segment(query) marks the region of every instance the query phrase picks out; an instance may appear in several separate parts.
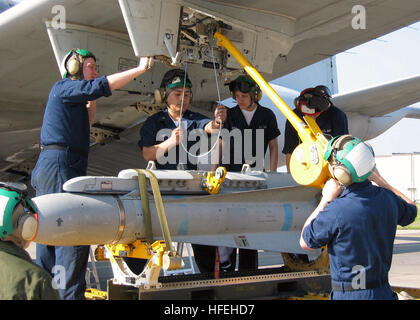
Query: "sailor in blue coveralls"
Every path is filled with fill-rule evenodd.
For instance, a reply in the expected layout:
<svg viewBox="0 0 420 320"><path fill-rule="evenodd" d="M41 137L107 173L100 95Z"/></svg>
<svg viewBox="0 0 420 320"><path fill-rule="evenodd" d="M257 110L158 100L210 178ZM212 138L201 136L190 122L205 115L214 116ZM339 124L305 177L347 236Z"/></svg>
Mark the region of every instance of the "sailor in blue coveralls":
<svg viewBox="0 0 420 320"><path fill-rule="evenodd" d="M265 155L269 149L269 167L271 171L277 171L278 161L278 137L280 133L275 115L270 109L262 106L257 102L262 98L262 93L259 87L252 78L247 75L241 75L229 83L229 89L233 99L237 102L236 106L227 110L227 117L224 126L226 130L222 136L223 146L221 165L226 167L227 171L240 172L244 163L247 164L255 170L263 170ZM239 262L238 267L238 271L253 270L258 269L258 251L241 248L238 253ZM221 266L223 270L230 271L235 270L236 256L236 248L228 258L222 259L222 252L226 254L226 248L219 247ZM236 136L235 131L240 134Z"/></svg>
<svg viewBox="0 0 420 320"><path fill-rule="evenodd" d="M155 161L157 169L174 170L178 168L188 170L197 170L197 157L206 152L201 152L197 155L190 152L191 146L198 142L193 139L188 139L188 135L193 131L197 133L210 134L218 132L221 124L226 118L226 110L221 107L217 107L214 112L215 120L211 120L199 113L188 110L192 97L192 84L186 72L180 69L173 69L166 72L162 80L160 88L156 90L155 97L158 102L164 102L167 106L165 109L154 114L147 119L140 131L140 139L138 143L145 161ZM181 126L179 122L181 119Z"/></svg>
<svg viewBox="0 0 420 320"><path fill-rule="evenodd" d="M329 255L332 284L330 299L337 300L390 300L397 299L388 282L388 275L391 265L394 239L397 225L405 226L413 222L417 214L417 208L412 201L391 186L383 179L375 168L375 162L372 149L361 140L345 134L330 141L325 157L329 162L330 171L333 177L325 185L322 192L322 198L318 206L309 217L304 225L300 241L301 247L309 250L327 245ZM373 185L371 181L378 185Z"/></svg>
<svg viewBox="0 0 420 320"><path fill-rule="evenodd" d="M300 95L294 100L295 107L294 111L302 120L304 115L310 116L315 119L322 132L330 138L340 135L348 134L348 121L344 112L332 104L330 91L326 86L320 85L313 88L308 88L302 91ZM293 151L301 142L297 132L287 119L285 126L284 141L284 146L282 152L286 157L286 163L287 171L290 172L290 158Z"/></svg>
<svg viewBox="0 0 420 320"><path fill-rule="evenodd" d="M110 96L112 91L120 88L146 71L149 66L150 58L141 58L138 67L108 76L99 77L96 68L96 57L86 49L72 49L63 60L64 73L63 79L55 83L50 93L46 107L41 132L41 152L32 174L31 184L36 191L36 196L52 193L58 193L63 192L62 186L68 180L75 177L86 175L87 170L90 135L90 129L96 113L96 99ZM89 246L50 246L37 244L36 257L37 264L51 273L57 272L56 279L66 279L57 284L61 299L84 299L84 292L86 287L85 276L89 252Z"/></svg>
<svg viewBox="0 0 420 320"><path fill-rule="evenodd" d="M155 161L157 169L176 170L177 168L187 170L197 170L196 155L189 155L191 146L196 143L192 138L190 142L185 135L191 134L194 130L200 130L206 134L210 134L217 133L220 129L221 123L226 120L226 108L219 106L214 111L215 120L211 120L199 113L188 110L192 96L191 88L192 84L186 72L180 69L172 69L167 72L163 78L160 86L155 95L157 102L165 102L166 109L158 112L147 119L140 131L140 139L138 144L142 151L142 155L146 161ZM194 256L197 264L201 272L209 272L214 271L207 268L208 264L206 254L201 254L200 249L208 246L193 244ZM202 155L208 151L199 151ZM181 127L179 122L181 119Z"/></svg>

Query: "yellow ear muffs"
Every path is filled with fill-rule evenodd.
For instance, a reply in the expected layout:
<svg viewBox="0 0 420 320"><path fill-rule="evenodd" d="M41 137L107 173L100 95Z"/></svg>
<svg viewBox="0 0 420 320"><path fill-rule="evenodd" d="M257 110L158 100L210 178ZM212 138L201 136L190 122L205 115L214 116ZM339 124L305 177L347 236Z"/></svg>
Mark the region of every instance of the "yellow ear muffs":
<svg viewBox="0 0 420 320"><path fill-rule="evenodd" d="M343 135L336 139L332 144L333 154L333 158L330 165L330 171L334 179L343 185L346 186L350 185L353 181L352 180L352 176L349 170L342 164L336 159L336 154L337 150L343 150L348 142L353 141L354 137L350 135Z"/></svg>
<svg viewBox="0 0 420 320"><path fill-rule="evenodd" d="M26 216L22 216L19 220L17 229L19 234L24 240L28 241L32 241L35 237L37 233L38 229L38 222L35 216L33 215L24 215Z"/></svg>
<svg viewBox="0 0 420 320"><path fill-rule="evenodd" d="M81 65L80 67L80 63L74 55L73 57L71 57L67 63L67 69L70 76L75 75L79 72Z"/></svg>
<svg viewBox="0 0 420 320"><path fill-rule="evenodd" d="M65 65L66 69L67 72L71 79L78 79L80 80L84 78L83 75L83 65L84 57L77 52L77 50L72 52Z"/></svg>
<svg viewBox="0 0 420 320"><path fill-rule="evenodd" d="M164 88L158 88L154 90L154 97L155 103L161 103L165 102L170 92L169 90L169 92ZM190 104L194 96L193 95L192 90L190 88Z"/></svg>
<svg viewBox="0 0 420 320"><path fill-rule="evenodd" d="M347 168L346 168L342 165L332 165L330 170L333 177L336 180L341 184L345 186L347 186L351 184L352 182L352 178L351 174Z"/></svg>
<svg viewBox="0 0 420 320"><path fill-rule="evenodd" d="M344 149L346 144L354 139L355 138L351 135L342 135L333 143L332 148L335 149L340 150Z"/></svg>
<svg viewBox="0 0 420 320"><path fill-rule="evenodd" d="M261 100L262 96L262 92L260 88L259 87L255 90L254 97L255 102L257 102Z"/></svg>
<svg viewBox="0 0 420 320"><path fill-rule="evenodd" d="M163 88L158 88L154 90L154 98L156 103L163 103L166 99L166 90Z"/></svg>

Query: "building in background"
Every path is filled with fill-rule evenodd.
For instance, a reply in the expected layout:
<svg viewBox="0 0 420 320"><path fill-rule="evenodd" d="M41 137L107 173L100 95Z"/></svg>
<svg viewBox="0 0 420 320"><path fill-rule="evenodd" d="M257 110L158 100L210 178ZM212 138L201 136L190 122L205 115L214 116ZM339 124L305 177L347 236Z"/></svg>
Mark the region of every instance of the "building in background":
<svg viewBox="0 0 420 320"><path fill-rule="evenodd" d="M420 200L420 152L416 152L414 153L395 153L391 155L379 156L376 157L376 161L377 167L382 176L394 187L403 193L413 201Z"/></svg>

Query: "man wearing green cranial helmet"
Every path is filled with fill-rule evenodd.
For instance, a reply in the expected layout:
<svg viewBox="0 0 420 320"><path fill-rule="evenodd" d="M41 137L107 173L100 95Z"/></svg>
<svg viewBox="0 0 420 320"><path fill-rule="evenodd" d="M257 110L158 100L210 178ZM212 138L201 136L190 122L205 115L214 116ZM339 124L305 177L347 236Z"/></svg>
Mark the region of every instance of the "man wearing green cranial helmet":
<svg viewBox="0 0 420 320"><path fill-rule="evenodd" d="M375 167L375 162L373 150L368 144L357 138L350 135L336 136L331 140L325 153L325 158L329 163L329 168L333 178L327 181L322 191L322 197L319 204L306 221L302 229L300 244L303 249L308 250L316 249L327 245L329 255L332 291L330 296L331 300L393 300L397 299L388 281L388 274L391 266L393 247L397 225L405 226L413 222L417 214L417 208L413 202L387 183L380 175Z"/></svg>
<svg viewBox="0 0 420 320"><path fill-rule="evenodd" d="M208 134L219 131L226 118L226 111L224 107L218 106L214 112L214 120L211 120L205 116L197 112L190 111L189 109L192 98L192 83L186 71L179 69L171 69L164 74L159 88L155 90L155 100L159 103L165 104L166 108L154 114L147 119L140 131L140 139L138 143L142 153L143 157L146 161L155 161L157 169L172 170L179 168L190 170L197 170L197 157L188 153L197 142L193 139L188 139L188 135L192 137L199 132ZM208 264L203 262L206 258L200 249L205 246L193 244L194 256L201 273L207 271ZM200 149L200 153L204 153Z"/></svg>
<svg viewBox="0 0 420 320"><path fill-rule="evenodd" d="M141 58L137 67L115 74L99 76L96 58L93 53L86 49L74 48L64 56L61 68L63 79L55 83L49 95L42 124L40 140L41 152L35 167L31 175L31 183L38 196L46 194L63 192L63 184L68 180L75 177L86 175L87 170L90 139L90 129L94 121L96 113L96 99L111 96L113 91L122 87L148 70L151 59L146 57ZM89 254L89 246L50 246L37 244L37 263L51 273L55 265L63 266L66 270L64 284L59 290L62 299L84 299L84 293L86 286L85 276Z"/></svg>
<svg viewBox="0 0 420 320"><path fill-rule="evenodd" d="M58 291L53 288L53 280L51 275L45 270L33 263L29 255L25 249L36 234L37 228L37 223L36 210L26 193L26 185L15 183L6 183L0 182L0 289L0 300L55 300L59 299Z"/></svg>
<svg viewBox="0 0 420 320"><path fill-rule="evenodd" d="M84 79L83 67L84 61L88 58L92 58L96 63L96 58L93 53L88 50L75 48L68 52L66 56L63 58L62 65L62 70L64 70L63 75L63 79L68 77L73 80L80 80Z"/></svg>
<svg viewBox="0 0 420 320"><path fill-rule="evenodd" d="M156 113L148 118L140 131L140 139L138 143L141 149L143 157L147 161L156 161L156 165L158 169L174 170L182 164L188 170L197 170L197 160L193 161L187 154L190 149L197 141L186 139L185 146L181 145L182 135L182 130L185 130L187 134L194 130L202 130L209 134L214 131L219 130L221 122L225 120L226 112L218 107L215 111L215 120L211 120L205 116L197 112L193 112L189 110L192 98L192 83L186 71L181 69L171 69L164 74L159 88L155 90L155 101L166 105L165 109ZM166 130L170 130L170 136L161 136L157 133L162 133Z"/></svg>

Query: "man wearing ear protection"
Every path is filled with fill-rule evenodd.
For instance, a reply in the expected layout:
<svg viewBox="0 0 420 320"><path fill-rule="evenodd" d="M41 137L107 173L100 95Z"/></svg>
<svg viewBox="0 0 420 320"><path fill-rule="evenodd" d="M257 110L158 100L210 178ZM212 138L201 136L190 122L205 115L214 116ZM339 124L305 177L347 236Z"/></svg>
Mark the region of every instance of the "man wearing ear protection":
<svg viewBox="0 0 420 320"><path fill-rule="evenodd" d="M164 74L160 87L155 92L155 101L166 103L166 109L158 112L150 116L140 130L140 139L138 144L146 161L156 161L156 165L157 169L176 170L180 162L180 152L187 153L192 145L197 142L186 139L186 145L181 145L183 137L183 129L185 135L196 129L202 129L208 134L219 130L221 123L226 119L226 112L224 108L217 107L214 114L216 120L211 120L199 113L188 110L192 97L192 83L184 70L178 69L171 69ZM185 158L184 169L189 170L196 170L198 164L190 162L191 158L186 155ZM170 135L162 135L160 138L160 134L170 129ZM167 157L169 152L176 157ZM166 161L160 161L165 155ZM178 125L180 120L182 125Z"/></svg>
<svg viewBox="0 0 420 320"><path fill-rule="evenodd" d="M187 140L186 145L180 146L183 138L183 134L187 134L196 129L202 129L208 134L218 130L226 118L226 110L222 107L216 107L214 114L215 120L211 120L199 113L188 110L192 97L192 83L184 70L178 69L171 69L165 73L161 82L160 88L155 91L155 98L156 102L163 102L167 105L165 109L150 116L146 121L140 131L140 139L138 144L142 151L143 158L147 161L155 160L157 169L172 170L176 170L180 163L180 152L187 152L195 142ZM201 272L209 272L213 270L208 270L207 255L206 247L213 248L208 246L192 244L196 262ZM190 159L187 155L183 168L186 170L197 170L197 163L191 163ZM168 157L169 161L164 162L158 160L168 156L168 153L174 151L175 158ZM159 133L169 130L171 134L159 137ZM181 128L179 124L180 119L182 123Z"/></svg>
<svg viewBox="0 0 420 320"><path fill-rule="evenodd" d="M233 171L240 172L244 163L248 163L251 167L255 167L256 163L249 163L244 154L245 144L252 144L252 155L264 159L265 154L269 149L270 153L270 164L269 166L271 171L276 171L278 164L278 145L277 138L280 134L276 118L273 112L269 109L260 105L259 101L262 97L262 92L257 83L249 75L241 75L229 83L229 88L232 98L237 101L237 106L227 110L227 117L225 126L223 127L230 131L238 128L242 134L242 143L240 150L231 140L230 149L230 156L229 163L223 163L228 171ZM263 154L257 156L257 143L256 138L258 129L264 130L263 150ZM235 163L235 153L241 150L242 163ZM246 129L252 132L250 141L245 141L245 133ZM262 170L261 167L256 169Z"/></svg>
<svg viewBox="0 0 420 320"><path fill-rule="evenodd" d="M106 76L99 77L96 64L96 57L88 50L75 48L64 57L62 65L63 79L55 83L51 90L45 109L40 140L41 152L32 174L31 183L35 190L37 196L46 194L63 192L62 187L65 182L74 177L86 175L90 140L90 127L93 123L96 111L96 100L101 97L107 97L111 95L113 90L119 89L136 77L144 73L150 65L150 58L141 58L138 66L132 69ZM65 289L59 288L61 299L84 299L84 293L86 285L85 276L89 252L89 246L76 246L56 247L37 244L37 263L51 273L55 265L64 267L66 274Z"/></svg>
<svg viewBox="0 0 420 320"><path fill-rule="evenodd" d="M270 109L260 105L259 101L262 97L262 92L257 83L249 75L241 75L229 83L229 88L232 98L236 100L237 104L236 106L227 110L227 116L224 128L228 131L237 130L241 133L240 137L239 146L235 137L230 136L229 151L229 161L222 159L222 164L229 171L240 172L242 168L243 164L250 164L251 168L263 169L263 167L258 167L258 160L263 164L266 151L270 150L270 171L277 171L278 159L278 143L277 139L280 133L275 115ZM258 250L239 249L238 257L239 261L238 268L239 271L258 269ZM222 251L229 258L221 266L224 270L231 271L235 270L236 258L236 249L228 248L219 248L219 255ZM250 146L254 160L259 159L251 163L251 159L245 159L245 148ZM213 267L215 252L209 250L208 257L211 257L209 264L211 269ZM258 134L258 130L263 130L263 137L262 141L257 141ZM262 153L257 155L257 143L260 143ZM240 156L241 162L236 162L238 152L241 152ZM222 145L226 145L223 141L222 136Z"/></svg>
<svg viewBox="0 0 420 320"><path fill-rule="evenodd" d="M0 289L0 300L59 300L58 291L53 288L51 275L45 270L32 262L30 256L25 250L36 234L37 226L36 210L26 192L26 185L19 183L6 183L0 182Z"/></svg>
<svg viewBox="0 0 420 320"><path fill-rule="evenodd" d="M331 140L325 154L333 178L327 181L322 191L322 198L318 206L305 222L302 232L300 242L301 247L308 250L318 248L327 245L330 261L332 288L330 299L337 300L369 300L374 299L387 300L397 299L388 282L388 275L391 265L394 241L397 225L405 226L413 222L417 214L417 208L412 201L405 197L399 197L401 193L388 184L380 175L375 166L375 161L373 151L371 147L359 139L349 135L343 135Z"/></svg>
<svg viewBox="0 0 420 320"><path fill-rule="evenodd" d="M308 88L302 91L298 97L294 101L295 107L294 111L302 120L304 115L310 116L316 120L316 122L324 134L333 137L344 134L348 134L348 122L345 113L332 104L330 91L327 86L319 85L313 88ZM288 172L290 172L290 158L293 151L301 142L297 132L287 119L285 126L285 132L284 145L282 153L286 155L286 164Z"/></svg>

